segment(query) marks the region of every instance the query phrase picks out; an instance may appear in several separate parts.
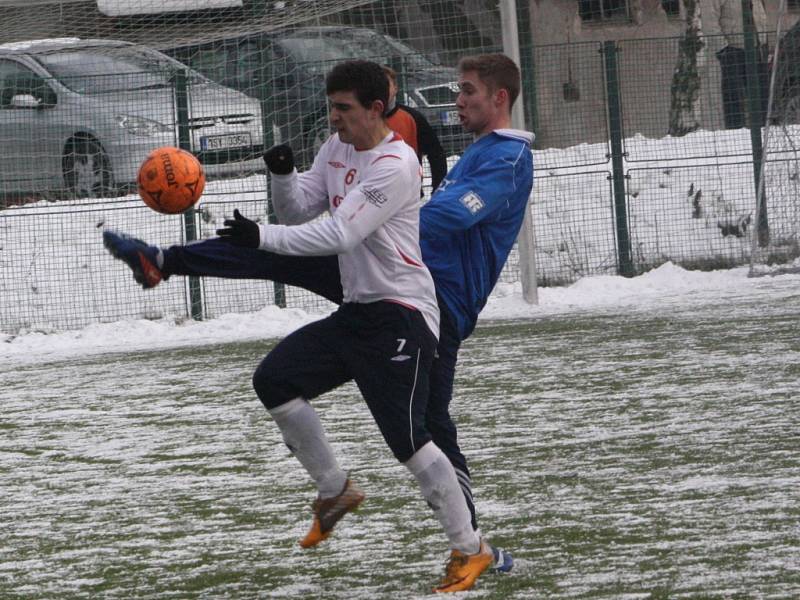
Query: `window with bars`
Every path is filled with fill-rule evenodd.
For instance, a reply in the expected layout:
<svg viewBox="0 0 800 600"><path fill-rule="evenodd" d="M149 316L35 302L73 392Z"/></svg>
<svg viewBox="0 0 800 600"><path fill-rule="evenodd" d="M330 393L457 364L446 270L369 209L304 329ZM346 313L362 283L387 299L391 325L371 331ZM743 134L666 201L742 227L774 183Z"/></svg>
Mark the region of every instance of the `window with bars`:
<svg viewBox="0 0 800 600"><path fill-rule="evenodd" d="M668 17L673 17L675 18L680 17L680 0L661 0L661 5L664 11Z"/></svg>
<svg viewBox="0 0 800 600"><path fill-rule="evenodd" d="M581 19L585 22L591 22L628 21L630 16L629 5L628 0L578 0L579 4L579 12Z"/></svg>

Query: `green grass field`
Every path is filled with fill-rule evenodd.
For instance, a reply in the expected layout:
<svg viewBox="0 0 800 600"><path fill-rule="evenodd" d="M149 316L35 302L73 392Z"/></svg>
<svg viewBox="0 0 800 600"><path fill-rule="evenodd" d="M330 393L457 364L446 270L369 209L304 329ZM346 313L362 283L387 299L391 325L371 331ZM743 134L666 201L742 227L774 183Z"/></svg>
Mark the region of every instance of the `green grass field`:
<svg viewBox="0 0 800 600"><path fill-rule="evenodd" d="M494 542L513 551L517 562L512 575L483 577L468 598L800 598L800 343L797 336L800 295L786 288L779 294L757 298L703 298L660 303L621 315L598 311L483 324L463 348L454 406L463 447L471 462L482 529ZM257 598L396 599L425 598L442 573L447 543L405 469L394 462L353 385L315 401L343 464L369 494L359 513L345 518L330 540L318 549L303 552L296 543L307 527L314 491L250 388L250 373L275 341L89 357L48 364L27 364L3 371L0 406L0 598Z"/></svg>

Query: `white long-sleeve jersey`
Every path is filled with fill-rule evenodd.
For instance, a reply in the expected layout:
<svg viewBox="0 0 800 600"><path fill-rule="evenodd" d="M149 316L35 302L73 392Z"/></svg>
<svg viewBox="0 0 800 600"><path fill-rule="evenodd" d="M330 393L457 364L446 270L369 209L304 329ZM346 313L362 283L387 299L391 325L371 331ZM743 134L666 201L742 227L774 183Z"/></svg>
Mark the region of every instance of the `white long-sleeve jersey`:
<svg viewBox="0 0 800 600"><path fill-rule="evenodd" d="M432 277L422 260L419 242L419 219L421 176L419 162L412 148L392 132L377 147L362 151L340 141L337 134L332 135L321 148L310 170L300 174L295 171L288 175L273 175L272 195L274 208L281 225L260 225L260 248L281 254L307 256L338 255L344 302L367 303L383 300L396 302L419 310L434 335L439 336L439 314ZM328 210L332 218L311 220Z"/></svg>

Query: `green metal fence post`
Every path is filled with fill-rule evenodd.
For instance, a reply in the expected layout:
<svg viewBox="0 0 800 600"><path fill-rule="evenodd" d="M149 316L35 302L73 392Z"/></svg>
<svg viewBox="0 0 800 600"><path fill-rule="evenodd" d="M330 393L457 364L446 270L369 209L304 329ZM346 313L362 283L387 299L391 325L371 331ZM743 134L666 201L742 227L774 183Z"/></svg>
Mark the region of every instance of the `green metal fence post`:
<svg viewBox="0 0 800 600"><path fill-rule="evenodd" d="M757 200L759 196L761 172L761 164L764 157L764 152L761 131L765 114L763 108L761 83L759 69L758 40L753 17L752 0L741 0L742 6L745 54L745 64L747 99L755 191ZM766 193L763 189L760 207L758 211L757 233L759 246L764 247L769 244L769 230Z"/></svg>
<svg viewBox="0 0 800 600"><path fill-rule="evenodd" d="M627 215L625 179L623 165L622 116L617 61L617 54L619 50L614 41L605 41L601 51L604 56L604 64L608 107L609 129L611 148L612 176L614 199L614 209L616 228L618 252L618 274L631 277L634 273L631 257L630 240Z"/></svg>
<svg viewBox="0 0 800 600"><path fill-rule="evenodd" d="M274 67L270 64L265 65L259 94L262 117L262 130L265 150L271 147L275 142L273 129L275 117L275 108L273 98ZM273 208L270 195L271 181L269 170L265 168L266 182L266 203L267 221L271 224L277 224L277 218ZM281 308L286 308L286 295L285 284L278 282L273 282L274 303ZM267 63L266 54L262 49L262 64Z"/></svg>
<svg viewBox="0 0 800 600"><path fill-rule="evenodd" d="M182 149L192 153L191 135L189 125L189 116L188 71L180 70L175 73L175 101L178 130L178 146ZM202 304L202 297L199 278L191 275L188 280L189 290L190 314L193 319L202 320L203 309ZM187 242L197 240L197 218L195 209L191 208L183 213L185 236Z"/></svg>

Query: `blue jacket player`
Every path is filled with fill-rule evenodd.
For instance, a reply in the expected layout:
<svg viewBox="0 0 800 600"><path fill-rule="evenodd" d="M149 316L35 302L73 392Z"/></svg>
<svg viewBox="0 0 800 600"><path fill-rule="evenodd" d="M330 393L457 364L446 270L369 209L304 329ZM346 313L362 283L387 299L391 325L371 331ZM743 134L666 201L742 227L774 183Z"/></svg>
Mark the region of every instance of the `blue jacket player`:
<svg viewBox="0 0 800 600"><path fill-rule="evenodd" d="M533 173L530 133L511 129L511 109L520 92L520 75L515 63L501 53L467 57L460 62L457 106L462 126L477 137L420 212L420 243L423 260L433 276L441 315L439 342L430 375L430 388L426 419L427 430L454 466L472 515L472 526L477 529L469 469L457 442L457 430L449 413L457 355L462 342L472 333L479 313L496 283L521 226L532 187ZM237 246L216 237L197 243L163 249L107 231L103 240L113 254L126 262L143 288L150 288L172 275L266 279L301 287L340 304L343 300L337 256L300 257L279 255ZM269 170L280 177L295 170L290 148L281 145L264 154ZM505 572L513 565L510 555L495 548L495 568Z"/></svg>
<svg viewBox="0 0 800 600"><path fill-rule="evenodd" d="M439 342L430 378L430 392L427 421L429 431L453 464L473 515L473 526L477 529L469 470L457 442L457 431L449 413L457 355L461 343L472 333L478 317L498 279L522 225L533 183L533 169L531 149L532 133L511 129L511 109L520 92L520 74L514 62L500 53L463 58L459 64L459 93L456 104L462 126L476 137L420 212L420 242L424 260L434 279L441 313ZM511 557L496 549L497 569L511 569Z"/></svg>

